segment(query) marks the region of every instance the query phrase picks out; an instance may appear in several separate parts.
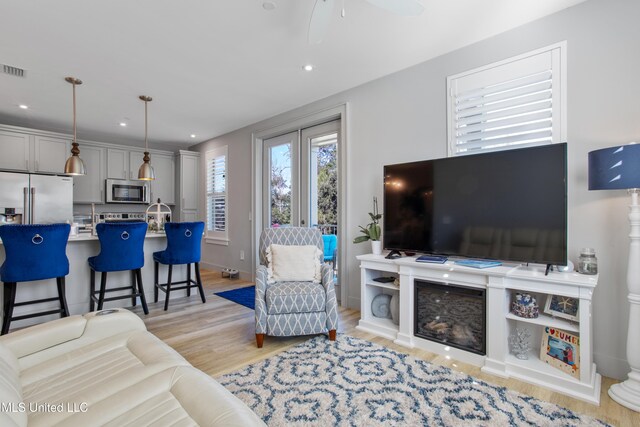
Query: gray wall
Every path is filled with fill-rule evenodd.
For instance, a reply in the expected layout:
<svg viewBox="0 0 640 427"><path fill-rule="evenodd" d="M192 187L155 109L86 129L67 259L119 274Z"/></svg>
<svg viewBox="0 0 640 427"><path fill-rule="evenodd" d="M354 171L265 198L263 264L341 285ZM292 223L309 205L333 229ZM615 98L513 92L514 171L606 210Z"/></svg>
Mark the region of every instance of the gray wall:
<svg viewBox="0 0 640 427"><path fill-rule="evenodd" d="M587 153L592 150L640 139L640 80L637 75L640 68L640 26L636 23L640 12L640 3L636 0L592 0L529 24L377 80L195 146L194 149L204 152L214 146L229 145L230 247L205 245L203 257L210 264L236 267L249 274L253 268L251 260L239 261L239 250L250 253L251 235L249 216L251 203L251 133L281 124L294 118L345 102L349 103L347 146L347 242L357 235L357 225L366 221L372 195L382 196L382 168L384 164L446 156L446 76L461 72L564 40L568 42L569 244L569 258L576 262L579 249L586 246L595 247L599 259L600 281L594 295L593 311L595 359L601 374L617 378L624 378L628 370L625 353L628 312L625 283L628 248L627 195L623 192L588 192L587 187ZM359 273L355 256L368 251L370 246L347 243L347 260L348 306L359 307Z"/></svg>

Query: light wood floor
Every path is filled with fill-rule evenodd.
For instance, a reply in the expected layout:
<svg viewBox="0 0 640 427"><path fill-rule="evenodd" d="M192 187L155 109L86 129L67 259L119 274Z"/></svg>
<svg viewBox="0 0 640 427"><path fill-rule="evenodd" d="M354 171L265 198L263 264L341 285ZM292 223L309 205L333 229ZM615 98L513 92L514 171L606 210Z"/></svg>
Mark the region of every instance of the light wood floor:
<svg viewBox="0 0 640 427"><path fill-rule="evenodd" d="M194 366L214 377L236 370L244 366L274 355L308 339L308 337L294 337L286 338L266 337L263 349L256 348L254 332L254 311L217 296L212 293L251 285L251 283L239 280L222 279L219 272L204 270L202 276L207 300L206 304L202 304L199 297L193 293L191 297L172 298L167 312L163 311L162 303L164 295L160 292L160 303L149 303L150 315L144 316L139 306L133 310L143 318L149 330L176 350ZM355 329L360 313L353 309L340 308L340 323L338 332L368 340L433 363L447 366L496 385L503 386L540 399L552 402L580 413L587 414L618 426L640 426L640 414L619 405L607 396L608 387L617 381L604 377L602 384L601 405L597 407L536 386L512 379L507 380L482 373L479 368L454 361L426 351L397 346L392 341L359 331Z"/></svg>

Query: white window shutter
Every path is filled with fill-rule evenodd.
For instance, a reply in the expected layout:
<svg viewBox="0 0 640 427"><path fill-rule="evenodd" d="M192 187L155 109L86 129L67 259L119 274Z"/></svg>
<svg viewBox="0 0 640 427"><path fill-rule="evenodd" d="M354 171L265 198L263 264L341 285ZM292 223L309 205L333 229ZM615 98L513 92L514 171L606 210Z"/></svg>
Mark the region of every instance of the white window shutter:
<svg viewBox="0 0 640 427"><path fill-rule="evenodd" d="M564 141L565 122L564 105L565 100L564 71L561 62L567 44L563 43L450 77L447 80L449 94L448 103L448 125L449 155L454 156L553 143Z"/></svg>
<svg viewBox="0 0 640 427"><path fill-rule="evenodd" d="M227 146L216 149L207 152L206 158L207 172L207 236L211 238L224 240L228 240L228 225L227 180Z"/></svg>

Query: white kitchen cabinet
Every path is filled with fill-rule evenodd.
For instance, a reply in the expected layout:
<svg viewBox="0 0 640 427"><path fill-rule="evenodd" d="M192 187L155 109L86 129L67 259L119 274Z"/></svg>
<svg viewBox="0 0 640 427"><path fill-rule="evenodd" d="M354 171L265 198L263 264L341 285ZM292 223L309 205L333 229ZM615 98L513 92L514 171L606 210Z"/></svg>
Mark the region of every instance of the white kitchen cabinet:
<svg viewBox="0 0 640 427"><path fill-rule="evenodd" d="M0 169L3 169L19 171L29 171L29 147L30 135L21 133L8 131L0 131Z"/></svg>
<svg viewBox="0 0 640 427"><path fill-rule="evenodd" d="M65 160L71 155L70 151L71 143L69 139L39 136L35 136L34 153L34 164L32 168L33 172L50 173L64 173ZM82 158L82 146L80 146L81 153Z"/></svg>
<svg viewBox="0 0 640 427"><path fill-rule="evenodd" d="M176 212L179 221L196 221L200 219L199 210L199 202L200 164L200 153L190 151L180 150L177 156L177 171L176 178L178 190L176 208Z"/></svg>
<svg viewBox="0 0 640 427"><path fill-rule="evenodd" d="M98 203L104 203L104 197L106 160L105 149L101 147L82 145L80 156L84 162L87 174L83 176L78 176L74 177L73 199L75 203L81 204Z"/></svg>
<svg viewBox="0 0 640 427"><path fill-rule="evenodd" d="M151 182L151 201L156 202L158 198L164 203L170 205L175 204L175 162L173 156L156 154L152 154L151 157L151 164L154 169L155 175L155 180Z"/></svg>
<svg viewBox="0 0 640 427"><path fill-rule="evenodd" d="M129 151L129 175L126 179L134 180L138 180L138 171L143 162L144 154L142 151ZM153 156L151 156L152 160L151 163L153 167Z"/></svg>
<svg viewBox="0 0 640 427"><path fill-rule="evenodd" d="M128 179L129 165L129 151L120 149L107 148L107 178L112 179Z"/></svg>

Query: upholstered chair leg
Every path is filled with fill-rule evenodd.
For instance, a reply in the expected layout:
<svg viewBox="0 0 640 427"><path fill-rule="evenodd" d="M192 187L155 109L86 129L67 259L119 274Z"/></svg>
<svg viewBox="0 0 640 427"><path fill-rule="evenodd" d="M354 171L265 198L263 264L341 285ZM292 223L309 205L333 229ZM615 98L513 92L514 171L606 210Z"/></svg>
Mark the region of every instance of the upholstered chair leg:
<svg viewBox="0 0 640 427"><path fill-rule="evenodd" d="M329 337L330 341L335 341L336 339L336 331L334 328L333 330L329 330Z"/></svg>
<svg viewBox="0 0 640 427"><path fill-rule="evenodd" d="M138 290L140 294L141 305L142 305L145 316L149 314L148 307L146 301L142 279L141 269L137 269L135 272L136 274Z"/></svg>
<svg viewBox="0 0 640 427"><path fill-rule="evenodd" d="M136 289L136 279L134 271L130 271L130 276L131 284L132 294L135 294L137 292ZM132 295L131 300L132 306L136 307L136 297Z"/></svg>
<svg viewBox="0 0 640 427"><path fill-rule="evenodd" d="M61 317L68 317L69 313L68 306L66 301L65 276L56 278L56 282L57 284L60 307L63 312L61 313Z"/></svg>
<svg viewBox="0 0 640 427"><path fill-rule="evenodd" d="M16 282L8 282L3 284L4 302L4 314L1 335L4 335L8 333L10 328L11 318L12 318L16 292Z"/></svg>
<svg viewBox="0 0 640 427"><path fill-rule="evenodd" d="M187 264L187 285L186 292L187 296L190 296L191 294L191 284L192 286L191 277L191 264Z"/></svg>
<svg viewBox="0 0 640 427"><path fill-rule="evenodd" d="M173 267L170 263L168 266L168 277L166 287L165 301L164 306L164 310L167 311L168 309L169 302L170 296L170 292L172 277L172 267Z"/></svg>
<svg viewBox="0 0 640 427"><path fill-rule="evenodd" d="M200 273L199 264L200 263L195 263L196 282L198 286L199 291L202 302L205 303L206 301L205 293L204 292Z"/></svg>
<svg viewBox="0 0 640 427"><path fill-rule="evenodd" d="M256 336L256 340L257 346L258 348L262 348L263 346L265 334L255 334Z"/></svg>
<svg viewBox="0 0 640 427"><path fill-rule="evenodd" d="M95 300L94 302L95 294L95 271L91 267L90 272L90 310L88 311L93 312L95 309Z"/></svg>
<svg viewBox="0 0 640 427"><path fill-rule="evenodd" d="M107 273L108 272L101 272L101 280L99 297L98 302L98 310L102 310L103 308L104 301L106 289Z"/></svg>
<svg viewBox="0 0 640 427"><path fill-rule="evenodd" d="M158 303L159 293L158 287L159 283L158 276L159 278L159 264L158 262L154 262L154 303Z"/></svg>

